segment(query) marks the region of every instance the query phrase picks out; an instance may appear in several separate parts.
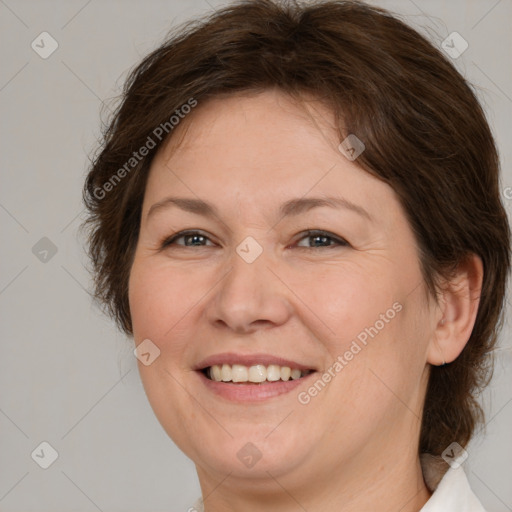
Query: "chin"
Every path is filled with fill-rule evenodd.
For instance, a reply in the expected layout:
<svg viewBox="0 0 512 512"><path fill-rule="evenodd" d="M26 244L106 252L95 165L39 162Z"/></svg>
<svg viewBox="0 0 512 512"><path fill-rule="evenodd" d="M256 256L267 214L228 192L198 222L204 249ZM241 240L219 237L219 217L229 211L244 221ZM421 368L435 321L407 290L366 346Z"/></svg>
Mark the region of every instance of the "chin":
<svg viewBox="0 0 512 512"><path fill-rule="evenodd" d="M184 453L198 465L222 474L236 476L244 478L268 479L270 474L275 477L291 472L296 467L300 467L307 458L308 449L304 442L307 436L299 436L291 435L289 431L278 433L268 428L263 429L259 427L250 428L227 426L233 437L216 432L214 436L202 435L198 436L197 443L191 443L191 438L187 439L187 446L180 447Z"/></svg>

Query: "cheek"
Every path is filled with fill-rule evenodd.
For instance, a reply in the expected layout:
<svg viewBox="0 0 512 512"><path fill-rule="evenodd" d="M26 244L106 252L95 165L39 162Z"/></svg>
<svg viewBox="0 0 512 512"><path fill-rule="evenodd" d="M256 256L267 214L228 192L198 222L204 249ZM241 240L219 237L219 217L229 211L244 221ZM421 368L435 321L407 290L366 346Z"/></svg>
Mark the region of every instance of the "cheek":
<svg viewBox="0 0 512 512"><path fill-rule="evenodd" d="M148 366L138 363L140 377L150 404L157 418L170 437L180 441L180 445L186 446L187 432L181 422L169 421L169 414L174 418L183 411L190 411L193 421L194 402L180 384L181 380L177 371L181 365L186 346L186 332L191 330L186 314L190 307L190 291L180 294L179 289L187 290L179 273L172 272L141 258L135 260L131 270L129 284L129 302L135 340L137 344L148 338L160 348L160 355Z"/></svg>
<svg viewBox="0 0 512 512"><path fill-rule="evenodd" d="M131 270L129 286L129 301L135 338L144 337L160 339L172 329L174 325L179 326L179 321L185 317L191 299L190 284L183 275L183 273L170 270L143 260L136 260Z"/></svg>
<svg viewBox="0 0 512 512"><path fill-rule="evenodd" d="M384 333L390 331L400 313L401 306L397 300L400 296L399 287L393 280L388 268L373 271L358 265L351 264L318 272L310 272L306 281L295 282L295 290L301 290L300 295L306 298L305 303L318 317L325 333L324 339L328 340L330 356L336 357L343 354L350 349L351 341L358 340L364 347L364 342L379 337Z"/></svg>
<svg viewBox="0 0 512 512"><path fill-rule="evenodd" d="M369 424L383 417L392 425L394 416L413 411L419 417L421 410L421 394L424 390L422 380L424 375L426 360L426 350L429 338L428 320L420 292L404 297L397 291L394 302L383 302L380 308L376 304L376 300L369 306L366 325L362 325L349 344L339 347L348 349L343 356L345 360L351 359L343 368L344 381L338 381L342 391L347 391L347 402L351 402L359 412L360 416L369 419Z"/></svg>
<svg viewBox="0 0 512 512"><path fill-rule="evenodd" d="M392 397L386 383L393 389L405 389L408 383L414 384L423 370L425 362L424 354L427 340L427 327L420 287L411 294L409 283L397 278L401 273L384 268L379 272L370 272L354 267L345 272L339 272L312 281L310 299L326 327L324 331L329 333L323 339L329 354L325 368L335 375L329 388L337 395L333 400L343 408L355 403L374 404L377 411Z"/></svg>
<svg viewBox="0 0 512 512"><path fill-rule="evenodd" d="M383 433L381 441L392 435L392 427L399 418L410 415L411 411L419 416L421 412L421 405L418 393L421 391L420 380L424 367L424 360L413 336L412 311L408 311L408 304L401 305L402 309L398 312L391 306L388 322L379 323L379 313L386 313L388 305L385 301L382 309L375 303L366 306L365 316L358 316L357 322L347 316L347 335L334 341L331 347L331 355L338 364L329 367L334 375L329 384L318 394L319 398L311 398L311 404L315 411L314 417L324 417L324 422L330 425L329 430L335 433L352 431L353 446L359 446L374 435L376 428ZM353 431L356 424L358 431Z"/></svg>

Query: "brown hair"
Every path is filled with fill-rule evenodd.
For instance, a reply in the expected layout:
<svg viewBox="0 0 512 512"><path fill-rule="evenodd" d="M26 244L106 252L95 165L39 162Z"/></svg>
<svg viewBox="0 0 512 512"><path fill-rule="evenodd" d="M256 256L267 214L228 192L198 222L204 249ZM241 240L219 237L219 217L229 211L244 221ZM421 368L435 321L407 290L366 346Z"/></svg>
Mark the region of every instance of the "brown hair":
<svg viewBox="0 0 512 512"><path fill-rule="evenodd" d="M148 56L130 73L123 91L122 100L103 134L104 139L87 176L83 195L89 216L81 227L88 227L88 250L92 263L96 297L126 334L133 335L128 299L128 281L139 230L142 203L151 159L167 137L157 137L157 127L172 135L170 116L186 111L182 106L241 91L261 91L275 87L299 99L305 92L328 102L337 119L340 140L353 132L367 146L357 161L363 169L389 184L399 196L418 243L423 276L428 289L435 298L441 277L446 277L470 253L476 253L483 260L484 278L476 322L469 341L457 359L443 367L432 367L423 412L419 452L439 455L453 440L466 447L483 413L475 398L492 376L492 351L503 322L503 306L510 263L510 228L500 197L499 161L495 144L484 114L470 86L438 48L387 11L355 1L325 1L304 6L267 0L237 1L204 19L188 22Z"/></svg>

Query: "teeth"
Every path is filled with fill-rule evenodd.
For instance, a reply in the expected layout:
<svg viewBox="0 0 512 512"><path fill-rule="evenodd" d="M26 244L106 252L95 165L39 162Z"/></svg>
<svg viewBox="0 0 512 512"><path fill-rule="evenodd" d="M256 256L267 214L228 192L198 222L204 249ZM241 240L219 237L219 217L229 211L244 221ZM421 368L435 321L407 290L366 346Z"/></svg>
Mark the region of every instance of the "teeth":
<svg viewBox="0 0 512 512"><path fill-rule="evenodd" d="M276 365L269 365L266 370L266 379L269 381L277 381L281 379L281 370L280 366Z"/></svg>
<svg viewBox="0 0 512 512"><path fill-rule="evenodd" d="M281 380L286 381L287 381L290 379L291 373L291 369L288 367L281 367L280 372L280 376Z"/></svg>
<svg viewBox="0 0 512 512"><path fill-rule="evenodd" d="M291 377L293 380L297 379L301 377L301 371L296 369L292 369L291 372Z"/></svg>
<svg viewBox="0 0 512 512"><path fill-rule="evenodd" d="M220 381L222 380L222 376L220 367L217 365L210 367L210 377L213 379L211 380Z"/></svg>
<svg viewBox="0 0 512 512"><path fill-rule="evenodd" d="M234 382L247 382L248 378L248 370L246 366L236 364L231 367L231 380Z"/></svg>
<svg viewBox="0 0 512 512"><path fill-rule="evenodd" d="M254 382L257 383L265 381L267 378L267 371L265 366L261 365L254 365L256 366L251 366L249 369L249 375L247 380L250 382Z"/></svg>
<svg viewBox="0 0 512 512"><path fill-rule="evenodd" d="M206 371L211 380L217 381L241 383L246 382L259 383L267 381L272 382L283 380L281 381L295 380L310 373L311 370L302 371L298 369L292 369L286 366L281 366L273 364L267 366L261 365L254 365L249 367L238 364L230 365L226 363L221 365L213 365Z"/></svg>
<svg viewBox="0 0 512 512"><path fill-rule="evenodd" d="M226 382L227 381L231 381L232 379L232 373L231 366L226 364L223 364L221 368L221 380Z"/></svg>

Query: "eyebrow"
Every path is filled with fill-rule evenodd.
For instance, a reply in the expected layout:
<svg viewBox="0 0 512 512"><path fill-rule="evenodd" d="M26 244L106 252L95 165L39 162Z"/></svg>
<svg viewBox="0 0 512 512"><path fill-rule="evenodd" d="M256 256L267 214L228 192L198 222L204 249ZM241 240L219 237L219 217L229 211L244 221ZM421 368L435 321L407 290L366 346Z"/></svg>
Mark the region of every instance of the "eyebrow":
<svg viewBox="0 0 512 512"><path fill-rule="evenodd" d="M350 210L356 213L370 221L373 221L372 216L362 207L353 203L346 199L341 197L336 197L327 196L323 197L315 197L292 199L285 202L280 206L279 211L281 217L295 216L308 211L314 208L321 207L342 208ZM147 214L147 219L157 211L174 206L191 213L208 217L219 217L219 213L216 207L206 201L199 199L179 197L167 197L151 206Z"/></svg>

